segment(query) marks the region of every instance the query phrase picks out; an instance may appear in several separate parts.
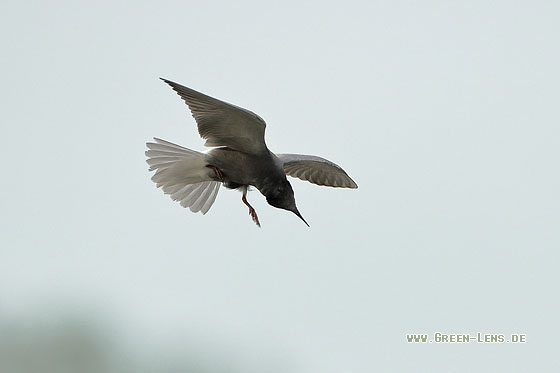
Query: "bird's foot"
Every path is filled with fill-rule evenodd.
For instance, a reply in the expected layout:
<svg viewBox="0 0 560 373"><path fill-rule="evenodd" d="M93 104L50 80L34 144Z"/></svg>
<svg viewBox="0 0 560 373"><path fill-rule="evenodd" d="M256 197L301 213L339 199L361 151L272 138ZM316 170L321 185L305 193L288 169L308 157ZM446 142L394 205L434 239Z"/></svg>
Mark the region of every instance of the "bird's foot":
<svg viewBox="0 0 560 373"><path fill-rule="evenodd" d="M261 227L258 217L254 208L250 207L249 208L249 213L252 218L252 219L256 224L259 227Z"/></svg>
<svg viewBox="0 0 560 373"><path fill-rule="evenodd" d="M242 189L243 194L242 196L242 200L245 205L249 208L249 213L252 218L252 219L256 224L259 227L261 227L258 217L255 210L249 203L246 198L247 193L248 189L248 186L243 186Z"/></svg>
<svg viewBox="0 0 560 373"><path fill-rule="evenodd" d="M208 165L207 167L211 169L214 173L214 174L219 181L223 183L224 181L224 179L222 171L218 169L218 168L214 166Z"/></svg>

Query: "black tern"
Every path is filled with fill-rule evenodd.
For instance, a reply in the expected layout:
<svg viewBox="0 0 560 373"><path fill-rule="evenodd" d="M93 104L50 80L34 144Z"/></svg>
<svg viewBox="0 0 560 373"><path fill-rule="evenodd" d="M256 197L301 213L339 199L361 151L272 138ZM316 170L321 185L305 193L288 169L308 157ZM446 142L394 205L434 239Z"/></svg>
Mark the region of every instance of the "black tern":
<svg viewBox="0 0 560 373"><path fill-rule="evenodd" d="M325 159L315 156L295 154L274 154L267 147L264 139L266 124L264 120L253 112L211 97L166 79L160 78L166 83L171 86L185 102L189 108L197 124L200 136L206 140L205 146L213 148L203 153L186 148L158 138L146 144L149 150L145 152L150 171L156 170L151 180L175 201L195 212L207 213L214 203L221 183L227 188L241 190L243 203L249 208L249 213L255 223L260 227L260 223L256 212L247 200L247 192L252 185L265 196L268 203L274 207L290 211L297 215L308 227L309 225L297 209L293 190L286 175L308 181L317 185L356 189L357 185L340 166Z"/></svg>

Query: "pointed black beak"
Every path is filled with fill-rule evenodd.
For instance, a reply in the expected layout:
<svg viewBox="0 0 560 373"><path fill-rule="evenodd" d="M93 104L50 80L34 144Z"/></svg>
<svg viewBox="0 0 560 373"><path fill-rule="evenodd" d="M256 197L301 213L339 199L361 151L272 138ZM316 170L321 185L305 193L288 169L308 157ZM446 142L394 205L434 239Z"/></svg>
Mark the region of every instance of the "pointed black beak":
<svg viewBox="0 0 560 373"><path fill-rule="evenodd" d="M297 207L294 211L293 209L294 214L295 214L309 227L310 227L308 223L305 220L297 209Z"/></svg>

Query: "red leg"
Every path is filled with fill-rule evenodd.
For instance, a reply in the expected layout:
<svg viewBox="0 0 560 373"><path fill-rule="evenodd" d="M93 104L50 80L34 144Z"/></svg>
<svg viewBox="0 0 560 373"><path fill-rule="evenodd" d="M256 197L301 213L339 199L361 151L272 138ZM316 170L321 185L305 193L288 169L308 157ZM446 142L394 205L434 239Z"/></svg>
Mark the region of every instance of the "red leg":
<svg viewBox="0 0 560 373"><path fill-rule="evenodd" d="M248 188L245 186L243 189L242 201L247 205L249 209L249 213L255 223L260 227L260 223L257 215L255 210L248 202L246 198Z"/></svg>
<svg viewBox="0 0 560 373"><path fill-rule="evenodd" d="M223 175L223 173L219 169L214 166L207 165L209 166L206 167L211 168L217 178L220 182L224 182Z"/></svg>

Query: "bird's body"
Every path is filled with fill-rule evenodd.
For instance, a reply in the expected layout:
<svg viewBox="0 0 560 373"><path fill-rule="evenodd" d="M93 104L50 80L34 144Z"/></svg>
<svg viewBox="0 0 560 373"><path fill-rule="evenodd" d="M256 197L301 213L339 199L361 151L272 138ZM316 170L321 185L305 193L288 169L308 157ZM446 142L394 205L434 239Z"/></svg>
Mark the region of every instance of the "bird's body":
<svg viewBox="0 0 560 373"><path fill-rule="evenodd" d="M234 189L238 188L244 185L250 185L256 187L260 192L269 181L286 178L281 162L272 152L266 152L259 156L242 152L226 147L219 148L211 149L207 154L208 163L221 171L223 175L224 184L227 188Z"/></svg>
<svg viewBox="0 0 560 373"><path fill-rule="evenodd" d="M175 200L179 201L183 207L188 207L194 212L206 213L212 205L217 195L220 184L230 189L240 189L243 193L242 201L248 206L250 214L256 224L261 226L255 211L246 199L249 186L253 186L263 194L270 205L293 212L307 224L297 209L292 188L286 177L287 174L316 184L337 187L358 188L353 180L337 165L320 157L291 154L274 154L266 146L264 140L265 122L257 115L249 111L221 101L170 81L163 79L182 97L190 108L197 123L200 135L207 140L205 145L213 148L205 153L197 152L157 138L155 143L146 143L149 149L146 153L151 170L157 170L151 179Z"/></svg>

